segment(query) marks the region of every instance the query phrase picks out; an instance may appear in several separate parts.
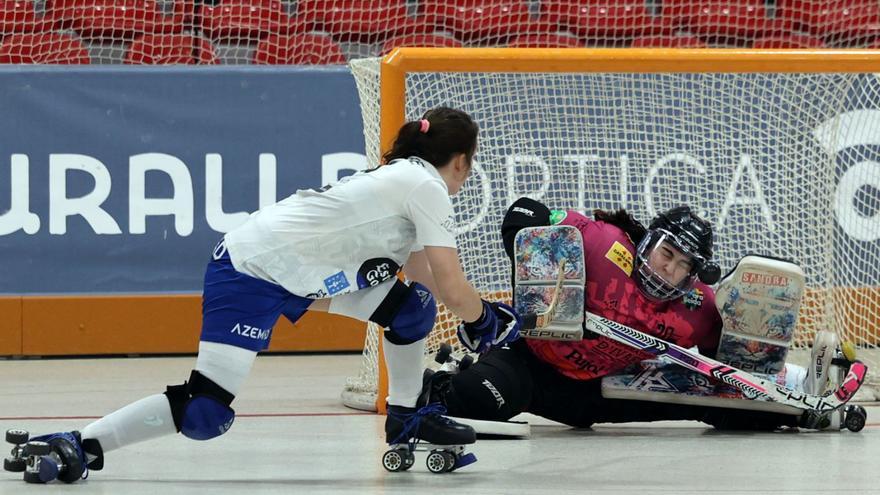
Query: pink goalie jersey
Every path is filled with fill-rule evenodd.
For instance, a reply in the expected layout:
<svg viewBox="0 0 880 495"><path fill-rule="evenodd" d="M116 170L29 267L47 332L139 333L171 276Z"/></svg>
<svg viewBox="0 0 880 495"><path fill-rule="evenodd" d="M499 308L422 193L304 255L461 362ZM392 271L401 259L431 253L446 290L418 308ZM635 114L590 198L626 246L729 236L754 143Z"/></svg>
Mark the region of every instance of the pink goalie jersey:
<svg viewBox="0 0 880 495"><path fill-rule="evenodd" d="M616 226L600 221L596 221L574 211L568 211L560 225L570 225L579 229L583 238L586 273L585 310L688 348L697 345L701 353L713 355L721 332L721 320L715 305L715 295L711 288L698 281L686 296L672 301L654 302L646 298L638 287L633 275L635 268L635 247L627 234ZM651 357L651 355L604 337L596 336L587 331L583 340L575 342L527 339L528 344L534 354L566 376L580 380L588 380L616 372L629 365Z"/></svg>

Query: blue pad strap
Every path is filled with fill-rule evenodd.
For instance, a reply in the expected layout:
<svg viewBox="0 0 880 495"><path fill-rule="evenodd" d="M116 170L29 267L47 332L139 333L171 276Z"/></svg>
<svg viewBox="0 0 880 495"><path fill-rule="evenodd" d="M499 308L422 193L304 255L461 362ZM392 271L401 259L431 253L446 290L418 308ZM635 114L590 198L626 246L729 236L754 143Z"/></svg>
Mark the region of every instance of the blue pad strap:
<svg viewBox="0 0 880 495"><path fill-rule="evenodd" d="M227 405L207 395L196 395L186 402L181 420L180 432L187 437L196 440L208 440L224 434L232 425L235 415L234 410Z"/></svg>

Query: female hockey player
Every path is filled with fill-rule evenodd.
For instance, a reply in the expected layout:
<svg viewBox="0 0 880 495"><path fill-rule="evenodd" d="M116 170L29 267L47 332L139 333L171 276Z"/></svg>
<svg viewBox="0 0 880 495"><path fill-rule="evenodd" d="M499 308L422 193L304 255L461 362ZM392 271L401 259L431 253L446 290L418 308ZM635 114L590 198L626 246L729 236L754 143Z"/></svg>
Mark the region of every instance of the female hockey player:
<svg viewBox="0 0 880 495"><path fill-rule="evenodd" d="M388 414L385 427L388 443L405 445L412 437L437 445L463 445L475 442L474 429L443 418L434 407L421 412L415 406L422 387L422 370L425 338L432 329L437 310L434 295L463 320L463 330L477 339L499 343L518 334L519 318L510 306L484 301L468 283L460 265L454 237L450 230L454 210L449 196L457 193L467 178L477 146L478 127L465 112L444 107L427 111L421 119L403 124L381 167L345 178L319 190L304 190L252 214L246 223L226 234L214 249L204 279L203 318L198 357L188 381L130 404L86 426L81 432L65 432L32 439L48 441L64 462L58 470L29 481L47 482L56 477L70 483L103 466L105 454L127 445L179 432L192 439L207 440L224 434L231 427L235 415L230 406L250 371L258 352L268 347L273 327L281 314L294 322L310 310L326 311L376 323L386 328L383 347L389 375ZM396 276L404 264L414 282L403 282Z"/></svg>
<svg viewBox="0 0 880 495"><path fill-rule="evenodd" d="M683 206L659 214L646 229L623 209L616 212L595 211L595 220L573 211L552 211L530 198L521 198L508 209L501 230L507 254L512 258L514 238L520 228L555 224L575 226L582 233L586 274L584 309L687 348L695 345L703 355L715 356L723 322L716 308L714 291L706 284L717 282L720 268L712 263L713 234L710 224ZM771 430L783 426L797 426L799 416L773 413L647 401L604 398L601 389L602 377L617 373L651 356L607 338L587 332L581 341L520 339L504 347L492 349L471 366L457 374L437 373L430 381L431 399L444 403L450 416L503 422L520 413L528 412L575 427L588 427L594 423L670 420L699 420L723 429Z"/></svg>

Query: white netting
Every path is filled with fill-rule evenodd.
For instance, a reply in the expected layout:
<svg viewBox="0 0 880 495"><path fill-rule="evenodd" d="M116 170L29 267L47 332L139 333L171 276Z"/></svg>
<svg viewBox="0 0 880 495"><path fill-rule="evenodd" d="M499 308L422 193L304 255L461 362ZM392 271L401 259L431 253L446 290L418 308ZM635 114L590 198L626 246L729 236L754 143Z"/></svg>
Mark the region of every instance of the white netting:
<svg viewBox="0 0 880 495"><path fill-rule="evenodd" d="M442 104L466 110L482 126L474 174L454 201L462 262L469 279L485 296L504 297L509 286L509 263L503 251L499 229L504 211L515 198L526 194L553 207L585 210L626 208L646 222L658 211L680 204L689 204L716 225L716 257L725 273L744 255L753 251L796 260L804 269L809 287L802 308L795 348L808 347L817 328L832 328L856 344L874 369L872 381L880 364L873 355L880 337L880 179L880 109L880 90L876 76L868 74L591 74L409 73L405 102L407 120L417 118L425 109ZM351 63L360 90L369 160L376 163L378 150L379 94L378 59ZM370 328L362 373L349 381L348 390L375 394L377 357L375 328ZM457 319L443 311L427 348L433 354L442 340L455 344L454 330Z"/></svg>
<svg viewBox="0 0 880 495"><path fill-rule="evenodd" d="M146 64L342 64L348 58L378 56L396 46L515 46L519 47L730 46L765 48L841 46L874 46L880 24L880 5L874 0L659 0L106 0L0 0L0 63L56 63L79 64L125 63Z"/></svg>

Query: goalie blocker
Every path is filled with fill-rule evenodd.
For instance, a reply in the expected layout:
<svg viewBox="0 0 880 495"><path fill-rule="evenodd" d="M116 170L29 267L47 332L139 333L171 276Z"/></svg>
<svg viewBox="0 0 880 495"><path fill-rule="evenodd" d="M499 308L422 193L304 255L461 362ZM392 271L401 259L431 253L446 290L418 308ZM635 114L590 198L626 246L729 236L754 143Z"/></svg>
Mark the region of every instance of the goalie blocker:
<svg viewBox="0 0 880 495"><path fill-rule="evenodd" d="M513 297L515 310L523 317L524 323L519 333L524 337L536 339L577 341L583 338L584 289L585 279L583 239L576 227L559 225L521 228L514 238L514 286Z"/></svg>

